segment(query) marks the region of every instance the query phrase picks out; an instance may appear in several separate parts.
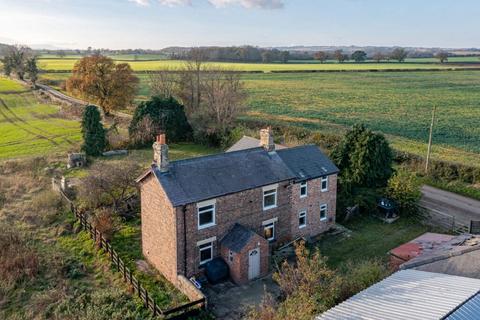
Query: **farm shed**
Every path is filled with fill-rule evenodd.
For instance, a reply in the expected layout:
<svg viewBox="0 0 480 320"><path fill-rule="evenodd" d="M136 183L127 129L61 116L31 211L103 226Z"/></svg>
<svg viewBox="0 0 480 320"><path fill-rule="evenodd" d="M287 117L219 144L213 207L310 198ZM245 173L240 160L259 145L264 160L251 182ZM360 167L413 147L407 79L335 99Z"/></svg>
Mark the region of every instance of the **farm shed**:
<svg viewBox="0 0 480 320"><path fill-rule="evenodd" d="M386 319L393 320L431 320L446 319L450 320L463 319L476 319L464 315L480 313L480 298L478 294L480 290L480 280L462 277L415 270L402 270L364 290L339 305L316 317L316 320L382 320Z"/></svg>

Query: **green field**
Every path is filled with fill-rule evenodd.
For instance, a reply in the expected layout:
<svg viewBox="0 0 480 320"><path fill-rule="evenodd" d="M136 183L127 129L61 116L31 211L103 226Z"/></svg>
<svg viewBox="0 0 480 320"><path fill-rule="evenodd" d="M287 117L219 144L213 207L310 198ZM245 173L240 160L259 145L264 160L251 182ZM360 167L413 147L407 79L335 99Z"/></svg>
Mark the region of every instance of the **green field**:
<svg viewBox="0 0 480 320"><path fill-rule="evenodd" d="M269 120L278 123L298 126L326 132L341 133L349 126L357 122L363 122L375 130L385 132L396 149L422 155L426 155L426 145L433 104L438 106L438 122L435 128L433 154L434 158L476 165L480 164L480 77L479 71L437 71L427 72L414 72L362 73L351 72L323 73L251 74L243 75L249 95L248 102L249 110L245 118ZM141 81L137 98L144 99L149 98L148 75L137 74ZM61 81L68 78L69 73L52 73L41 75L47 79Z"/></svg>
<svg viewBox="0 0 480 320"><path fill-rule="evenodd" d="M0 160L8 158L15 158L25 156L32 156L45 155L59 151L66 151L70 149L78 149L78 144L80 140L80 130L79 122L63 118L59 113L59 107L52 105L39 103L31 91L16 82L0 77Z"/></svg>
<svg viewBox="0 0 480 320"><path fill-rule="evenodd" d="M240 71L259 71L263 72L280 71L328 71L371 70L383 70L396 69L400 70L417 69L442 69L459 67L454 64L410 63L396 63L392 62L388 63L329 63L322 64L318 63L272 63L268 64L264 63L244 63L212 62L207 64L209 64ZM167 68L179 68L184 65L184 61L176 60L158 60L154 61L128 61L134 71L144 71L159 70ZM46 71L54 71L59 70L64 71L68 71L72 69L77 59L38 59L39 68ZM472 63L472 68L476 65Z"/></svg>
<svg viewBox="0 0 480 320"><path fill-rule="evenodd" d="M475 71L459 71L457 72L425 72L367 73L297 74L277 74L245 75L249 96L250 117L267 119L314 129L336 131L340 128L362 122L375 130L381 131L390 136L396 148L424 155L433 105L438 107L438 121L434 131L435 155L455 161L480 162L480 73Z"/></svg>
<svg viewBox="0 0 480 320"><path fill-rule="evenodd" d="M165 59L168 57L166 55L160 54L118 54L114 55L106 55L111 58L120 61L125 60L160 60ZM63 59L79 59L83 57L83 56L78 54L74 55L65 55L67 56L61 58L57 55L53 54L42 54L38 57L41 59L56 59L54 60Z"/></svg>

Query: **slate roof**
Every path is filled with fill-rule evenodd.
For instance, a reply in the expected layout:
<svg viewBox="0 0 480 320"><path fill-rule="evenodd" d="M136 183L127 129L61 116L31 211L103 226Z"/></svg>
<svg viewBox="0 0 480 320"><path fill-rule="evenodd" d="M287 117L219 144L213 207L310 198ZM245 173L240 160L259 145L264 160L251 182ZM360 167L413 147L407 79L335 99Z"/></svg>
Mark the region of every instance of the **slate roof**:
<svg viewBox="0 0 480 320"><path fill-rule="evenodd" d="M183 205L272 184L288 180L302 180L336 173L338 170L324 154L314 145L280 150L273 152L268 152L261 147L254 148L170 162L168 172L162 173L155 166L151 169L161 184L174 207Z"/></svg>
<svg viewBox="0 0 480 320"><path fill-rule="evenodd" d="M260 146L260 140L252 137L247 136L243 136L242 138L229 148L225 151L228 152L237 151L246 149L255 148ZM278 144L275 144L275 149L278 150L285 149L286 147L282 145Z"/></svg>
<svg viewBox="0 0 480 320"><path fill-rule="evenodd" d="M306 145L302 146L279 150L277 152L280 157L296 176L298 180L304 180L317 178L323 176L334 174L339 172L339 170L327 156L323 154L317 146L313 145Z"/></svg>
<svg viewBox="0 0 480 320"><path fill-rule="evenodd" d="M221 241L221 245L239 254L243 248L248 244L251 239L257 235L253 230L247 228L242 225L236 223L227 234L223 238Z"/></svg>

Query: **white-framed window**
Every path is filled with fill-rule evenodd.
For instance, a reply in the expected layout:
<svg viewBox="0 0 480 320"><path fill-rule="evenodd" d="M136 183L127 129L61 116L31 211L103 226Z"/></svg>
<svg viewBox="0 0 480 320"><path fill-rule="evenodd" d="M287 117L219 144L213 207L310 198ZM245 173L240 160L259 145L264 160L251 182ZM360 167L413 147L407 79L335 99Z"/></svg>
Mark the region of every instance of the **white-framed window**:
<svg viewBox="0 0 480 320"><path fill-rule="evenodd" d="M324 192L328 191L328 176L326 176L321 178L321 191Z"/></svg>
<svg viewBox="0 0 480 320"><path fill-rule="evenodd" d="M327 218L328 208L327 204L321 204L320 207L320 219L321 221L325 221Z"/></svg>
<svg viewBox="0 0 480 320"><path fill-rule="evenodd" d="M300 183L300 198L308 197L307 196L308 194L308 190L307 181L304 181Z"/></svg>
<svg viewBox="0 0 480 320"><path fill-rule="evenodd" d="M277 207L277 185L273 186L264 187L263 189L263 210L266 210Z"/></svg>
<svg viewBox="0 0 480 320"><path fill-rule="evenodd" d="M215 225L215 200L211 200L209 201L201 202L197 204L198 220L198 230L210 227L214 225Z"/></svg>
<svg viewBox="0 0 480 320"><path fill-rule="evenodd" d="M209 241L198 245L199 250L200 264L201 265L202 265L212 260L213 258L213 241Z"/></svg>
<svg viewBox="0 0 480 320"><path fill-rule="evenodd" d="M271 223L264 225L264 237L269 241L273 241L275 238L275 224L276 223L272 222Z"/></svg>
<svg viewBox="0 0 480 320"><path fill-rule="evenodd" d="M306 227L307 221L307 211L305 210L301 210L303 211L300 211L298 216L299 222L299 228L302 228Z"/></svg>

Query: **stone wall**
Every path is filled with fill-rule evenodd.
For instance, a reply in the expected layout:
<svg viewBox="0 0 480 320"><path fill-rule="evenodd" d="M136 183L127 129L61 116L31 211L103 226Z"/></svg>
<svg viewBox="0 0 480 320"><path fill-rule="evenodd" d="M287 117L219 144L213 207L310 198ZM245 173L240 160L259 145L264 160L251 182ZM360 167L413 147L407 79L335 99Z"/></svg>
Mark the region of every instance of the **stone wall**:
<svg viewBox="0 0 480 320"><path fill-rule="evenodd" d="M188 297L191 302L196 301L205 298L205 295L190 281L184 276L183 275L179 275L177 276L177 280L175 283L176 288L180 290L184 295Z"/></svg>

